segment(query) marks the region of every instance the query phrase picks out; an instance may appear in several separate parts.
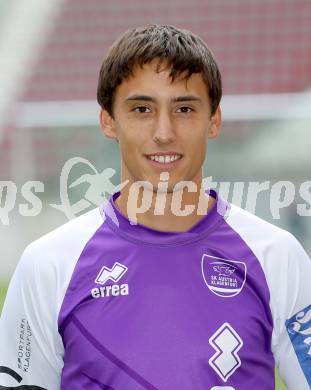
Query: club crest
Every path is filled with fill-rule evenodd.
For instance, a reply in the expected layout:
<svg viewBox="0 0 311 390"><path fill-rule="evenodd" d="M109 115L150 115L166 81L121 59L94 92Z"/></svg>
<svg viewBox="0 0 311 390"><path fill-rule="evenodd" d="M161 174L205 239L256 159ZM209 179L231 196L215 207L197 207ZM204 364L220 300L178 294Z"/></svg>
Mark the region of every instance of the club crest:
<svg viewBox="0 0 311 390"><path fill-rule="evenodd" d="M242 290L246 281L247 269L246 264L241 261L235 261L216 257L204 254L202 258L201 265L203 278L208 288L216 295L222 297L233 297L239 294Z"/></svg>

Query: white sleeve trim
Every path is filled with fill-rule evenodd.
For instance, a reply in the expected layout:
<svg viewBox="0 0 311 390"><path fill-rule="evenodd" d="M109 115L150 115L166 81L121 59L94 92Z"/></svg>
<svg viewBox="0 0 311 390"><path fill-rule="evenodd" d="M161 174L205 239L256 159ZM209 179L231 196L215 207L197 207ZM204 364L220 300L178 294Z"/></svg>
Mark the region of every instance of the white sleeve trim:
<svg viewBox="0 0 311 390"><path fill-rule="evenodd" d="M309 390L309 386L304 375L287 332L285 322L296 313L311 304L311 261L295 237L290 233L273 225L232 204L231 211L226 222L237 232L256 256L264 272L270 294L270 305L274 326L272 337L272 350L281 375L289 390Z"/></svg>

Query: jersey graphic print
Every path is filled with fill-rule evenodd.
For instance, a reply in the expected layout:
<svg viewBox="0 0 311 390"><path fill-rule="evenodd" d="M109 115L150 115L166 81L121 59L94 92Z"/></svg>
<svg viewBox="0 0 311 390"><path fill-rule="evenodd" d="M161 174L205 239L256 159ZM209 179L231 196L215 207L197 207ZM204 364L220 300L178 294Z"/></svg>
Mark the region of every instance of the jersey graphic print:
<svg viewBox="0 0 311 390"><path fill-rule="evenodd" d="M235 261L216 257L204 254L202 258L202 272L204 280L208 288L215 294L221 297L233 297L239 294L243 288L246 280L247 268L245 263L240 261Z"/></svg>
<svg viewBox="0 0 311 390"><path fill-rule="evenodd" d="M21 383L23 379L17 372L8 367L2 366L0 366L0 372L1 374L5 374L11 377L17 381L19 383ZM47 390L41 387L31 385L27 385L12 387L4 387L0 385L0 389L9 390L9 389L14 390L12 389L35 390Z"/></svg>
<svg viewBox="0 0 311 390"><path fill-rule="evenodd" d="M224 323L211 337L209 340L210 345L216 350L216 352L209 361L210 366L214 369L225 383L229 378L241 365L241 360L238 355L238 351L242 348L243 342L241 338L229 323Z"/></svg>
<svg viewBox="0 0 311 390"><path fill-rule="evenodd" d="M288 333L293 345L300 364L306 378L310 387L311 387L311 304L308 307L293 316L293 317L286 321L286 326Z"/></svg>

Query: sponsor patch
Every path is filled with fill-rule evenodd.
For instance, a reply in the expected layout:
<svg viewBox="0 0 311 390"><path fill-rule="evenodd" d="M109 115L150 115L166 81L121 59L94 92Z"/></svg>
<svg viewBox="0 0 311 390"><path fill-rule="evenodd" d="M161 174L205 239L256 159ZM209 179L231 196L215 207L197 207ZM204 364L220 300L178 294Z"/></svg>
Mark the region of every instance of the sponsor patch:
<svg viewBox="0 0 311 390"><path fill-rule="evenodd" d="M311 305L302 310L286 321L285 325L289 336L292 343L300 365L310 387L311 387Z"/></svg>
<svg viewBox="0 0 311 390"><path fill-rule="evenodd" d="M30 367L32 347L32 331L29 323L26 318L22 318L20 324L19 335L18 340L17 361L17 365L20 370L24 372L28 372Z"/></svg>

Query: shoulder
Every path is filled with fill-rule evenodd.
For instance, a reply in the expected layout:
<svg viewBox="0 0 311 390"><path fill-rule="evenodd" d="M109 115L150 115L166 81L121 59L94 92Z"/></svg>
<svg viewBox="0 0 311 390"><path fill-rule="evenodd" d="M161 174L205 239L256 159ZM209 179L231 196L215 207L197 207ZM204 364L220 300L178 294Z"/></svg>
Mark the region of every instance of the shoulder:
<svg viewBox="0 0 311 390"><path fill-rule="evenodd" d="M311 263L307 254L297 239L291 233L272 224L232 204L230 212L226 220L232 229L236 231L255 255L261 265L265 275L270 291L278 296L277 300L280 307L280 291L284 292L284 297L286 297L291 289L295 290L302 279L308 274L310 278Z"/></svg>
<svg viewBox="0 0 311 390"><path fill-rule="evenodd" d="M231 204L230 211L226 221L232 229L236 232L255 255L262 267L268 281L273 284L278 279L284 282L292 274L294 270L300 269L308 261L308 257L298 240L289 232L274 225L256 216L249 212Z"/></svg>
<svg viewBox="0 0 311 390"><path fill-rule="evenodd" d="M272 251L278 251L282 249L290 249L299 245L298 241L296 239L290 232L275 225L235 205L230 204L230 211L227 216L226 221L232 229L236 231L247 244L256 252L266 251L265 253Z"/></svg>
<svg viewBox="0 0 311 390"><path fill-rule="evenodd" d="M56 287L60 287L62 291L68 284L77 262L82 252L89 241L104 222L104 220L99 208L96 208L68 222L29 244L24 251L17 268L17 273L22 279L41 287L44 288L44 285L50 285L53 292Z"/></svg>
<svg viewBox="0 0 311 390"><path fill-rule="evenodd" d="M99 208L96 208L76 218L71 220L36 240L29 244L26 248L24 254L33 258L42 258L47 259L52 256L59 257L71 256L82 250L84 246L88 241L96 232L103 223L104 219Z"/></svg>
<svg viewBox="0 0 311 390"><path fill-rule="evenodd" d="M56 324L57 316L73 273L82 252L89 241L104 222L104 220L98 207L68 222L31 243L27 246L22 255L12 280L12 284L15 289L23 291L29 302L35 300L35 305L40 307L46 317L49 311L53 317L53 323Z"/></svg>
<svg viewBox="0 0 311 390"><path fill-rule="evenodd" d="M227 219L228 224L238 233L255 255L261 265L270 291L272 312L274 318L281 318L283 322L295 312L308 305L310 293L311 262L307 254L300 243L291 233L272 224L236 206L232 205L231 209Z"/></svg>

